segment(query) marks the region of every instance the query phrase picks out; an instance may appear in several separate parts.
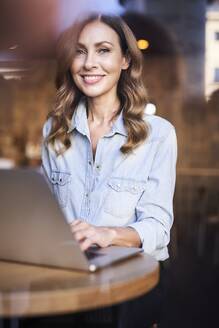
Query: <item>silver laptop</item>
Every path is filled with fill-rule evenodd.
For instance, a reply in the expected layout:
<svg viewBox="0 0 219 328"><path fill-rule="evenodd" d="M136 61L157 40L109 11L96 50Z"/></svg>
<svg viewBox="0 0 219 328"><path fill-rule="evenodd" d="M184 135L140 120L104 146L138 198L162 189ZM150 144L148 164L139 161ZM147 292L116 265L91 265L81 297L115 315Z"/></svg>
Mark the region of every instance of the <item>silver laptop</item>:
<svg viewBox="0 0 219 328"><path fill-rule="evenodd" d="M134 255L142 251L140 248L130 248L113 246L106 248L101 248L93 247L86 252L82 252L77 241L73 239L73 235L56 200L42 174L36 171L27 169L15 169L9 170L0 170L0 260L12 261L72 269L84 270L93 272L97 269L108 265L114 262Z"/></svg>

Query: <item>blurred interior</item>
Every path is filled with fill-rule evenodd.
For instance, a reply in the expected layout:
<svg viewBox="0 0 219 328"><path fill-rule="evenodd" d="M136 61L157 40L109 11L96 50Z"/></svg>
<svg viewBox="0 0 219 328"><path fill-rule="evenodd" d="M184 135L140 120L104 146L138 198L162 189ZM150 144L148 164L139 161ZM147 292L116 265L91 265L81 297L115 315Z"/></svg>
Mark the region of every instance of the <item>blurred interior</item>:
<svg viewBox="0 0 219 328"><path fill-rule="evenodd" d="M170 246L169 287L167 307L173 314L166 317L166 327L210 327L219 323L217 308L219 291L218 285L219 263L219 106L219 1L195 0L121 0L102 3L100 9L110 11L110 3L113 3L111 11L122 15L134 32L141 48L144 58L144 81L147 88L150 103L156 105L156 114L168 119L173 123L177 131L179 151L175 200L175 219ZM52 109L55 91L54 80L56 68L55 55L55 44L59 33L83 11L98 8L97 4L89 7L88 1L80 1L80 5L71 0L16 0L1 0L0 7L0 168L23 167L39 167L40 161L41 129L48 113Z"/></svg>

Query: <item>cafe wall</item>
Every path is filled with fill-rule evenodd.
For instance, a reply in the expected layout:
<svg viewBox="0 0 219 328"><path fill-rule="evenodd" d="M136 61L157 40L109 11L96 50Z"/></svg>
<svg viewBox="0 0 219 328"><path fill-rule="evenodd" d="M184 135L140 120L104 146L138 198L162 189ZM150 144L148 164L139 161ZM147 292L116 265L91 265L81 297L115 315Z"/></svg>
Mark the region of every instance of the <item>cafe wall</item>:
<svg viewBox="0 0 219 328"><path fill-rule="evenodd" d="M40 161L40 147L43 123L45 122L47 114L52 108L55 90L54 83L55 67L55 61L35 61L24 62L26 69L25 76L20 77L19 75L14 78L8 79L0 78L0 85L0 151L1 157L7 158L14 161L15 165L23 166L26 165L39 165Z"/></svg>

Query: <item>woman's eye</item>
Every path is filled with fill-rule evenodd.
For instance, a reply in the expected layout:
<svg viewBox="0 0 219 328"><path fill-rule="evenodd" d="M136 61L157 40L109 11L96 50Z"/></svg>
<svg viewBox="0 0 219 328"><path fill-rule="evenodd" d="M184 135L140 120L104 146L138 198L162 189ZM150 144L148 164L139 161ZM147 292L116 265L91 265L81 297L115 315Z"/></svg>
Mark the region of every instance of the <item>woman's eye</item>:
<svg viewBox="0 0 219 328"><path fill-rule="evenodd" d="M85 52L85 50L81 49L76 49L76 55L84 54Z"/></svg>
<svg viewBox="0 0 219 328"><path fill-rule="evenodd" d="M110 52L110 50L106 48L101 48L97 51L100 53L105 53Z"/></svg>

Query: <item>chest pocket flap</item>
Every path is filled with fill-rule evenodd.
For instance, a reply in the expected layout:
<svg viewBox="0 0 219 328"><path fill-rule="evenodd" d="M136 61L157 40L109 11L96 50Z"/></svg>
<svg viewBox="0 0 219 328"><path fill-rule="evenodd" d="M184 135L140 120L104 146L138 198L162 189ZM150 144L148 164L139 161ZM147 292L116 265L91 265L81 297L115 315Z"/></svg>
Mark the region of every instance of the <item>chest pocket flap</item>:
<svg viewBox="0 0 219 328"><path fill-rule="evenodd" d="M146 187L146 182L134 180L134 179L111 178L107 183L108 187L107 194L104 205L105 212L110 214L115 217L121 218L126 218L128 223L128 219L134 215L136 205Z"/></svg>
<svg viewBox="0 0 219 328"><path fill-rule="evenodd" d="M127 179L115 178L111 178L108 183L109 186L116 191L121 192L125 192L125 191L129 192L133 194L137 194L141 193L145 190L146 186L146 182L138 181L137 181L133 179Z"/></svg>
<svg viewBox="0 0 219 328"><path fill-rule="evenodd" d="M67 204L69 196L69 187L71 178L71 174L67 172L52 171L51 174L50 180L53 186L54 193L61 207L65 207Z"/></svg>
<svg viewBox="0 0 219 328"><path fill-rule="evenodd" d="M70 173L54 171L52 171L51 176L51 182L54 184L58 184L62 186L63 186L70 181L71 175Z"/></svg>

